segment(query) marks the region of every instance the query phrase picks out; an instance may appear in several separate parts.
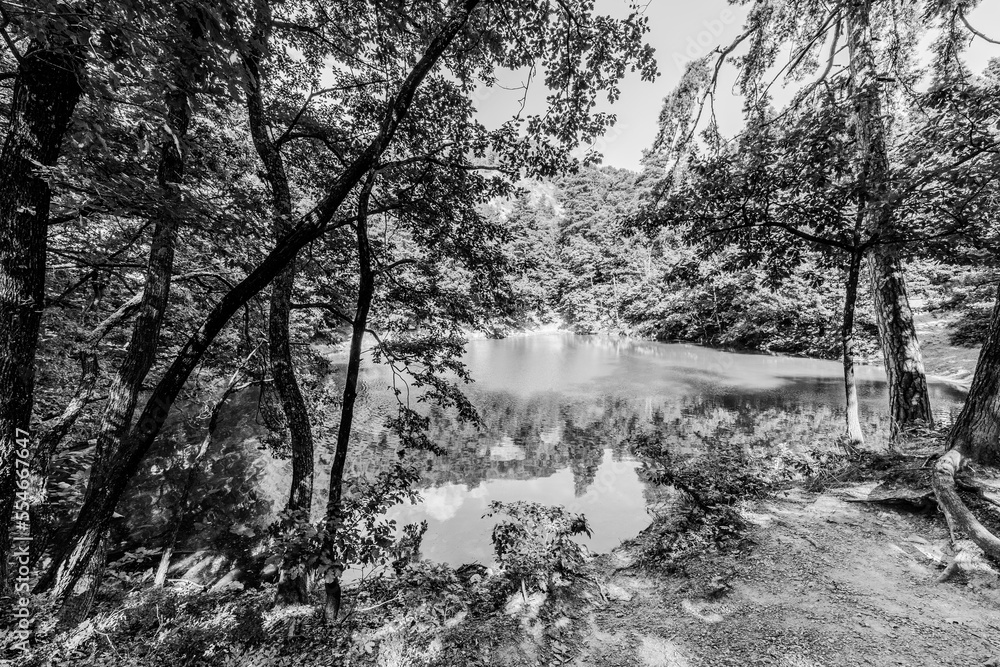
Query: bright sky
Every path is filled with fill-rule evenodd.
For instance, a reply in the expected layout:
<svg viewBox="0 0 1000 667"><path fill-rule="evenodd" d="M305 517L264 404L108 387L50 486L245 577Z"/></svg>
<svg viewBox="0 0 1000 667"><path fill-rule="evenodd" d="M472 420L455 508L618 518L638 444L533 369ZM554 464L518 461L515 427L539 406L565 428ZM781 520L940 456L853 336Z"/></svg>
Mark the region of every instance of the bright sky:
<svg viewBox="0 0 1000 667"><path fill-rule="evenodd" d="M596 146L604 155L604 164L639 170L642 151L651 144L656 132L656 122L663 99L678 82L688 61L705 55L719 44L727 44L740 34L746 11L744 7L732 6L725 0L650 0L646 10L651 30L646 39L654 48L661 76L652 84L641 81L637 74L627 78L622 85L622 96L615 105L605 108L617 114L618 122ZM517 114L521 92L494 88L480 91L478 105L483 122L492 127ZM735 79L731 71L728 77L724 73L720 81L716 110L723 132L729 134L739 130L742 102L737 96L728 94ZM972 25L992 39L1000 39L1000 0L984 0L968 17ZM981 71L990 58L1000 57L1000 47L976 37L968 51L968 62L974 71ZM628 12L628 0L596 0L598 13L625 16ZM540 111L543 107L545 90L536 84L528 101L527 112ZM521 82L520 77L512 74L507 79L501 78L502 85L516 88Z"/></svg>

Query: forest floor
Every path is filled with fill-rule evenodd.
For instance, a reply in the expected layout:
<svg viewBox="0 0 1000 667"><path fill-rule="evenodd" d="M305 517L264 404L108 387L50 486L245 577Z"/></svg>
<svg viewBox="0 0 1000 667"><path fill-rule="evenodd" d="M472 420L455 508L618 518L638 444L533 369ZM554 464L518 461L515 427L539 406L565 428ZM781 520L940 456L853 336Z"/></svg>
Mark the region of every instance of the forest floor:
<svg viewBox="0 0 1000 667"><path fill-rule="evenodd" d="M863 497L871 486L816 494L793 489L787 495L758 502L748 516L752 524L749 549L713 555L688 563L682 573L660 574L633 566L633 549L624 547L593 562L592 577L601 584L557 605L514 597L507 611L519 617L532 641L521 644L523 664L563 664L620 667L670 667L772 665L803 667L871 665L998 665L1000 657L1000 587L991 573L959 574L939 584L938 579L951 557L947 529L941 518L917 513L903 513L845 500L845 496Z"/></svg>

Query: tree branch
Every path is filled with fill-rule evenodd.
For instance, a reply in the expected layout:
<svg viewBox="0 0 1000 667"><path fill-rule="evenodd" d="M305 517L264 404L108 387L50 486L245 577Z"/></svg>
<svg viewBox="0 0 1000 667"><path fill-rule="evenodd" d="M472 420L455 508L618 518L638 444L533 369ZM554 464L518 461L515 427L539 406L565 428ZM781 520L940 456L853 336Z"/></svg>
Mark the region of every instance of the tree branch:
<svg viewBox="0 0 1000 667"><path fill-rule="evenodd" d="M10 37L7 31L7 26L11 24L11 17L4 6L0 3L0 17L2 17L2 22L0 22L0 35L7 46L13 57L19 64L23 62L23 57Z"/></svg>
<svg viewBox="0 0 1000 667"><path fill-rule="evenodd" d="M987 36L972 26L966 17L963 11L959 11L959 17L970 32L984 40L993 44L1000 45L1000 40L993 39Z"/></svg>
<svg viewBox="0 0 1000 667"><path fill-rule="evenodd" d="M340 312L332 303L324 302L307 302L305 303L294 303L290 304L290 309L305 309L320 308L326 310L350 326L354 325L353 319Z"/></svg>

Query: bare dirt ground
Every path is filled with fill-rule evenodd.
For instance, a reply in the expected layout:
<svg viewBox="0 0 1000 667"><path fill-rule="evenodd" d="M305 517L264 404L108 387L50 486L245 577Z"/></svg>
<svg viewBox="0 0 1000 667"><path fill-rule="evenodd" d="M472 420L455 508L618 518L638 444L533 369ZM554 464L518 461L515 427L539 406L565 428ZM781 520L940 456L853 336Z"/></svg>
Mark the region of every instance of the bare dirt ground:
<svg viewBox="0 0 1000 667"><path fill-rule="evenodd" d="M813 667L869 665L994 665L1000 656L1000 588L994 575L986 573L960 574L941 584L937 581L951 557L947 529L940 519L920 514L887 511L871 505L847 502L840 493L811 494L793 490L787 497L760 502L748 516L755 525L750 535L754 543L744 551L706 558L688 565L685 572L659 575L628 567L632 558L626 548L595 561L593 576L601 585L557 606L515 602L509 612L521 617L529 639L522 643L518 663L640 667L669 667L775 665L787 667Z"/></svg>

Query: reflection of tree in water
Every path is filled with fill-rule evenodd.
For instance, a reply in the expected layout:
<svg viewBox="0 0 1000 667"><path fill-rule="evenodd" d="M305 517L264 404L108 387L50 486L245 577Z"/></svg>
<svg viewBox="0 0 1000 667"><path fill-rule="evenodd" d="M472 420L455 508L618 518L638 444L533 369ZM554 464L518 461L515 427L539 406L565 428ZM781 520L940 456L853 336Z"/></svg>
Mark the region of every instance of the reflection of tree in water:
<svg viewBox="0 0 1000 667"><path fill-rule="evenodd" d="M410 451L406 456L417 463L428 484L436 486L449 483L464 484L474 487L489 479L531 479L551 476L561 469L571 468L578 495L582 495L593 481L607 448L612 450L615 460L627 455L627 439L629 431L642 419L632 400L611 396L589 401L553 393L541 394L525 397L508 392L482 392L476 394L474 401L482 420L481 429L460 422L449 411L429 409L430 425L429 438L446 453L440 456ZM364 442L354 455L351 464L356 472L371 472L373 466L386 465L395 453L395 447L387 446L384 435Z"/></svg>
<svg viewBox="0 0 1000 667"><path fill-rule="evenodd" d="M475 487L489 479L527 479L547 477L566 467L572 471L575 492L579 497L591 487L603 459L604 450L611 450L614 461L630 456L630 440L636 433L654 430L679 451L693 453L719 447L736 447L809 449L831 445L842 430L843 414L839 406L831 407L827 390L821 383L794 383L777 391L709 391L683 396L633 396L616 394L581 397L547 392L526 397L509 392L477 392L473 398L483 422L481 430L459 422L447 411L431 409L430 439L447 452L442 456L408 453L419 460L426 484L435 486L452 483ZM887 417L873 405L881 405L881 394L873 390L863 419L875 447L888 431ZM358 459L370 460L370 453L358 453ZM395 452L383 443L375 449Z"/></svg>
<svg viewBox="0 0 1000 667"><path fill-rule="evenodd" d="M844 410L839 406L833 407L827 402L810 400L810 394L791 391L753 394L703 394L682 398L659 407L651 420L653 428L660 432L666 442L673 442L681 451L696 452L720 443L731 446L789 447L793 449L809 449L832 445L844 430ZM886 446L889 429L888 415L870 405L862 413L863 427L872 447Z"/></svg>
<svg viewBox="0 0 1000 667"><path fill-rule="evenodd" d="M565 414L562 443L570 460L574 483L574 492L576 497L583 496L596 477L598 468L603 458L603 450L600 446L600 431L603 425L592 423L581 426L577 426L571 414Z"/></svg>
<svg viewBox="0 0 1000 667"><path fill-rule="evenodd" d="M568 395L551 392L524 396L509 392L473 391L472 397L482 419L482 429L458 422L451 412L429 407L430 439L445 452L441 457L425 452L405 451L405 458L419 466L425 485L464 484L473 489L488 480L546 478L565 468L571 471L577 497L592 489L607 449L615 461L631 458L631 441L636 434L657 431L663 443L678 453L695 453L721 448L808 450L830 444L843 429L843 414L838 401L831 398L830 387L820 382L790 382L777 390L730 390L715 388L682 395L586 394ZM182 531L180 549L207 546L230 551L234 537L229 528L251 516L264 516L254 508L283 501L289 482L289 468L256 446L265 429L256 422L256 393L244 392L224 412L210 453L204 458L195 483L196 495ZM137 480L126 513L144 543L158 547L173 517L184 472L174 444L197 441L202 435L200 428L179 426L173 429L174 446L165 440L149 460L160 472ZM372 476L397 460L401 445L384 426L386 400L369 395L353 438L348 474ZM863 395L862 416L873 447L881 446L888 431L881 391ZM331 455L328 439L319 439L315 503L323 504ZM645 494L651 508L669 501L669 491L647 487Z"/></svg>

